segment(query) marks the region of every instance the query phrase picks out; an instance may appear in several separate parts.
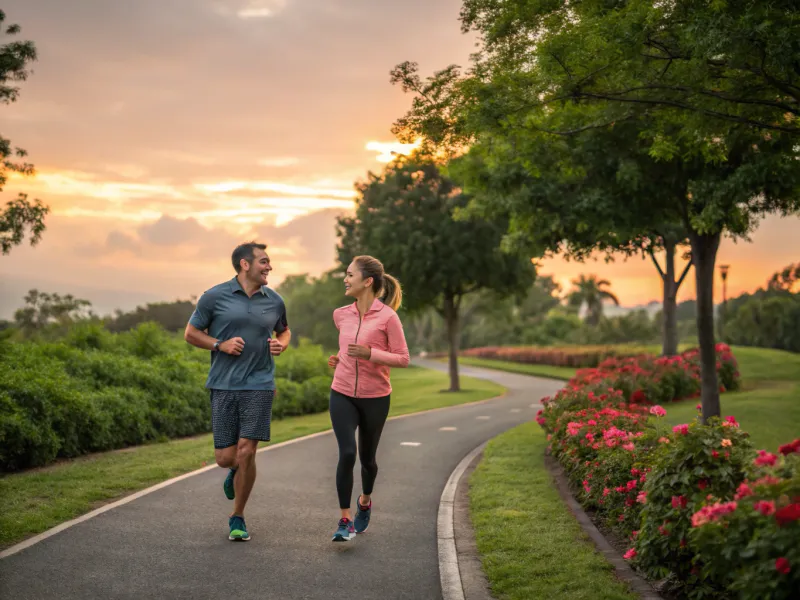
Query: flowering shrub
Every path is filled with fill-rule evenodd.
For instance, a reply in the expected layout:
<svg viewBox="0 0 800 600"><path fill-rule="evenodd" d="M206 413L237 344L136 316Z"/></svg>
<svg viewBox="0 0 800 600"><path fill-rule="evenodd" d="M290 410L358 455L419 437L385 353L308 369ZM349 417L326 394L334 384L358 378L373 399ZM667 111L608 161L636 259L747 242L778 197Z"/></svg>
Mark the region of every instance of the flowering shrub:
<svg viewBox="0 0 800 600"><path fill-rule="evenodd" d="M752 458L752 448L745 433L731 422L713 419L706 427L695 423L674 427L669 443L663 443L649 458L651 469L645 488L647 502L642 511L641 526L636 541L636 565L652 578L662 578L671 574L691 588L703 587L703 580L694 568L693 550L688 543L688 532L692 525L692 516L707 497L732 498L745 476L745 468ZM713 509L719 514L728 509L724 504Z"/></svg>
<svg viewBox="0 0 800 600"><path fill-rule="evenodd" d="M696 421L671 427L662 423L667 411L662 404L696 395L700 386L696 353L690 352L666 360L647 357L605 359L596 369L581 371L564 390L545 400L536 420L548 433L550 453L562 464L580 502L632 544L624 556L651 578L666 578L688 598L719 598L737 594L743 598L789 598L798 587L800 565L800 439L780 447L778 455L762 450L756 453L734 417L712 420L705 426ZM726 345L717 346L719 377L725 391L739 386L737 364Z"/></svg>
<svg viewBox="0 0 800 600"><path fill-rule="evenodd" d="M629 356L636 353L612 346L558 347L548 347L542 348L529 346L511 347L505 346L493 347L474 348L461 352L463 356L487 359L500 360L529 364L535 364L581 368L586 367L595 367L608 357L616 357Z"/></svg>
<svg viewBox="0 0 800 600"><path fill-rule="evenodd" d="M696 564L699 570L698 576L718 590L726 589L744 599L769 598L773 599L794 598L800 587L800 438L780 448L782 456L761 451L748 470L748 478L737 489L733 499L725 502L711 496L692 516L692 527L689 533L690 544L696 553Z"/></svg>

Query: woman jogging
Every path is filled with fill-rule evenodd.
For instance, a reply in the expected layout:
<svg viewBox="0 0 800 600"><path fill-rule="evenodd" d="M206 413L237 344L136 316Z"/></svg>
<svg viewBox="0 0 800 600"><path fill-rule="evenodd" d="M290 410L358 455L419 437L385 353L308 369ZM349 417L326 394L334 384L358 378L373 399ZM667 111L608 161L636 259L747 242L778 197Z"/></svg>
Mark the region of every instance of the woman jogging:
<svg viewBox="0 0 800 600"><path fill-rule="evenodd" d="M351 541L355 534L365 532L369 524L372 504L371 497L377 472L376 453L382 430L389 412L391 388L390 367L408 367L409 355L400 319L395 312L401 304L402 292L399 282L385 272L381 262L371 256L357 256L347 268L345 279L345 295L355 299L353 304L334 310L334 322L339 331L339 354L330 357L329 364L335 371L330 397L330 415L339 450L336 480L341 516L333 542ZM357 501L355 522L350 511L353 485L353 474L356 458L356 429L358 429L358 453L361 465L362 492Z"/></svg>

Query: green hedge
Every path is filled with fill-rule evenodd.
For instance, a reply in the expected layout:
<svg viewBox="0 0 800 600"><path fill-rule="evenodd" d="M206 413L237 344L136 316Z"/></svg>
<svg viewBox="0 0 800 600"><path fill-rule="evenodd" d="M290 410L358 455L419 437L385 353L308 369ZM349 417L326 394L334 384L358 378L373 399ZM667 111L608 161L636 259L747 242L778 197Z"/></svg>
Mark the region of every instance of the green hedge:
<svg viewBox="0 0 800 600"><path fill-rule="evenodd" d="M157 324L145 323L126 333L112 334L98 325L86 324L76 325L61 340L10 342L0 348L0 470L11 471L45 465L57 459L211 431L210 397L204 385L209 365L208 353L192 348L178 337L163 331ZM277 393L273 409L274 418L318 412L326 410L331 377L322 348L302 342L278 359Z"/></svg>

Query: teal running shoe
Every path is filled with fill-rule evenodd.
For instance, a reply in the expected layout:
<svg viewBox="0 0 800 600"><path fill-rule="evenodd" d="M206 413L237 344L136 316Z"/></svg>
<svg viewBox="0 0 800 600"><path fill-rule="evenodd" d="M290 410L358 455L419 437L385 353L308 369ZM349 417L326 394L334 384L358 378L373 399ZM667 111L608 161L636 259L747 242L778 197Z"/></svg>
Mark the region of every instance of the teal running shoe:
<svg viewBox="0 0 800 600"><path fill-rule="evenodd" d="M230 469L228 474L223 484L223 490L226 497L230 500L234 500L235 498L234 477L236 473L236 469Z"/></svg>
<svg viewBox="0 0 800 600"><path fill-rule="evenodd" d="M352 540L356 534L353 523L350 519L342 518L338 524L338 528L332 539L333 542L346 542Z"/></svg>
<svg viewBox="0 0 800 600"><path fill-rule="evenodd" d="M229 525L230 529L229 540L234 541L249 541L250 537L245 524L244 518L237 515L229 517Z"/></svg>
<svg viewBox="0 0 800 600"><path fill-rule="evenodd" d="M371 513L372 502L370 499L368 506L364 507L357 500L357 511L355 516L354 525L355 532L358 534L364 533L367 529L369 525Z"/></svg>

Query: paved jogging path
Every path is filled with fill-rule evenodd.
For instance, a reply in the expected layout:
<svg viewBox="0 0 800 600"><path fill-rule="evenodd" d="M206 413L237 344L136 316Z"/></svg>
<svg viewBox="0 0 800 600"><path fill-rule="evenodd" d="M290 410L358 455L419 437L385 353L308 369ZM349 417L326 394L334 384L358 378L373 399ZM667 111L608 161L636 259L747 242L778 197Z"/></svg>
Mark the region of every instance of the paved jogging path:
<svg viewBox="0 0 800 600"><path fill-rule="evenodd" d="M509 389L506 397L484 403L419 414L387 422L378 453L379 473L374 494L373 521L368 532L349 543L334 544L329 540L339 519L334 477L338 450L332 433L257 454L258 476L246 513L251 542L228 542L227 515L232 505L222 494L223 469L216 469L195 475L87 520L0 561L0 597L19 600L120 598L141 599L326 599L331 598L435 600L441 597L437 551L436 525L439 497L451 472L470 449L510 428L533 418L540 398L562 387L560 382L465 367L461 374L494 380ZM444 370L443 364L417 360L418 365ZM355 479L357 490L361 479L357 469ZM440 431L441 427L455 427L456 431Z"/></svg>

